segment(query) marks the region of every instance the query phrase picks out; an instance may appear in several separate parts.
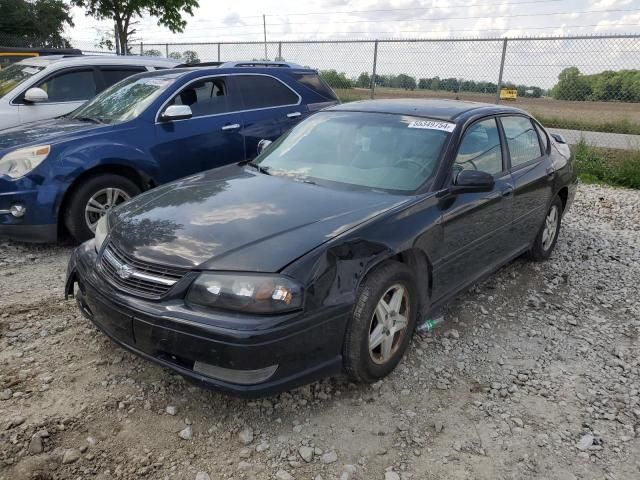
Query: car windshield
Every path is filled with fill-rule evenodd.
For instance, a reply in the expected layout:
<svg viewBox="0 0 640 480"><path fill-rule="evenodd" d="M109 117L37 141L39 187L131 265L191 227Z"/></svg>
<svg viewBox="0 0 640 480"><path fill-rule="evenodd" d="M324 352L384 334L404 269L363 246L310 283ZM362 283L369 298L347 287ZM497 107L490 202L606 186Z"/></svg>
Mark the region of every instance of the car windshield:
<svg viewBox="0 0 640 480"><path fill-rule="evenodd" d="M0 70L0 98L4 97L7 94L31 77L43 70L44 67L33 66L17 63Z"/></svg>
<svg viewBox="0 0 640 480"><path fill-rule="evenodd" d="M314 182L322 180L355 186L403 193L415 191L434 174L444 143L456 124L441 121L394 114L351 112L321 112L301 123L263 153L256 161L264 172L274 175L289 176L300 180Z"/></svg>
<svg viewBox="0 0 640 480"><path fill-rule="evenodd" d="M176 74L168 74L164 72L160 72L153 74L147 74L141 77L137 76L130 77L114 85L72 113L70 118L91 120L102 123L115 123L127 121L137 117L168 87L175 81Z"/></svg>

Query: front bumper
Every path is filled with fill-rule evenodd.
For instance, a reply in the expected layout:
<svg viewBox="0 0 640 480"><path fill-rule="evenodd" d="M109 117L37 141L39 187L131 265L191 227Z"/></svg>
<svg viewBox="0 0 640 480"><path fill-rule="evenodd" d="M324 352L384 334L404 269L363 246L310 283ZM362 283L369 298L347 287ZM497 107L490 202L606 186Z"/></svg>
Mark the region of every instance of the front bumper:
<svg viewBox="0 0 640 480"><path fill-rule="evenodd" d="M287 316L263 317L263 322L248 321L244 329L241 315L192 309L181 300L151 301L128 296L114 289L101 278L94 267L97 256L91 240L76 249L70 261L67 277L66 294L73 294L76 282L75 294L79 306L84 315L120 346L140 356L177 372L200 385L238 396L251 397L273 394L340 372L342 367L342 342L351 306L331 307L313 314L295 313ZM256 378L267 377L255 383L247 383L249 378Z"/></svg>

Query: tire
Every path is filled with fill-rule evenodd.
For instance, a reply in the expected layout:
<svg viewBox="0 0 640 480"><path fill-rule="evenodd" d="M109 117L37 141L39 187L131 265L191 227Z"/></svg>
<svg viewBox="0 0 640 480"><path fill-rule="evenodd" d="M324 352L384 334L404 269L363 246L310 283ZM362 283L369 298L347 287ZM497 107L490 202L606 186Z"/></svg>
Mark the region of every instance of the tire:
<svg viewBox="0 0 640 480"><path fill-rule="evenodd" d="M544 221L535 239L532 247L528 252L530 260L537 261L543 261L548 259L553 251L557 242L560 230L563 205L561 198L556 196L550 206ZM555 220L549 224L552 213L555 209ZM549 227L554 228L551 239L549 237ZM556 227L551 227L552 223Z"/></svg>
<svg viewBox="0 0 640 480"><path fill-rule="evenodd" d="M346 333L343 351L344 366L348 375L357 382L372 383L386 376L396 367L403 355L411 339L416 323L418 300L415 278L413 272L404 264L394 261L387 261L369 274L359 289L358 296ZM403 331L389 335L372 335L385 326L379 322L380 313L376 312L380 300L385 300L390 303L394 293L401 291L397 287L404 288L399 310L401 316L391 315L386 321L394 324L393 328L404 323L401 318L406 318L406 326ZM370 340L381 336L388 341L370 350ZM392 338L391 348L384 352L383 345L390 346L389 338Z"/></svg>
<svg viewBox="0 0 640 480"><path fill-rule="evenodd" d="M79 242L83 242L93 237L94 233L85 214L89 215L90 219L99 218L102 214L95 212L84 212L92 198L97 199L101 204L104 197L107 204L107 192L110 188L115 199L109 207L104 209L105 213L110 208L140 193L140 188L131 180L116 174L99 174L83 181L72 193L67 202L63 214L64 223L71 236Z"/></svg>

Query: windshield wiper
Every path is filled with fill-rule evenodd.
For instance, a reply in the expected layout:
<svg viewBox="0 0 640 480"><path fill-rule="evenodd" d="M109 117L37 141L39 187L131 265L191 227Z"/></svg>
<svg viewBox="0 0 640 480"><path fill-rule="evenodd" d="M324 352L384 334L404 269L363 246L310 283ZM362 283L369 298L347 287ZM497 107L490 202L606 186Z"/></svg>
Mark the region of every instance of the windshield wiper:
<svg viewBox="0 0 640 480"><path fill-rule="evenodd" d="M268 170L270 169L267 167L263 167L251 160L251 161L246 162L246 165L249 165L253 167L259 172L267 175L271 175Z"/></svg>
<svg viewBox="0 0 640 480"><path fill-rule="evenodd" d="M78 116L76 117L72 117L75 119L81 121L89 122L97 124L104 124L104 122L98 119L93 117Z"/></svg>

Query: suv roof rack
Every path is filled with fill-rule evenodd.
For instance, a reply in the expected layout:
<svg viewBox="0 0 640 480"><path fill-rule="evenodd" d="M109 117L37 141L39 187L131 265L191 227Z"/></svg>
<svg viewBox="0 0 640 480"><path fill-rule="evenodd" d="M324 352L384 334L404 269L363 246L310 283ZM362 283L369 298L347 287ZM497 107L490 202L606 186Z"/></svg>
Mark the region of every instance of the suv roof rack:
<svg viewBox="0 0 640 480"><path fill-rule="evenodd" d="M264 67L285 68L290 68L301 69L306 68L298 64L287 62L258 61L234 61L230 62L226 62L220 65L221 68L244 67Z"/></svg>
<svg viewBox="0 0 640 480"><path fill-rule="evenodd" d="M213 61L209 61L211 62L189 63L182 63L175 66L174 68L181 68L202 67L216 67L220 66L225 62Z"/></svg>

